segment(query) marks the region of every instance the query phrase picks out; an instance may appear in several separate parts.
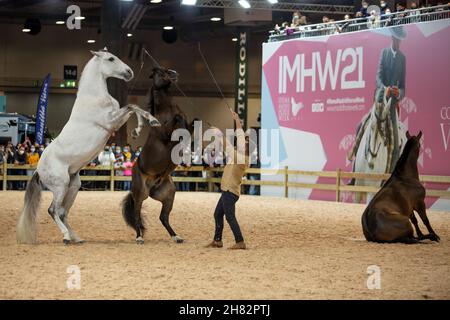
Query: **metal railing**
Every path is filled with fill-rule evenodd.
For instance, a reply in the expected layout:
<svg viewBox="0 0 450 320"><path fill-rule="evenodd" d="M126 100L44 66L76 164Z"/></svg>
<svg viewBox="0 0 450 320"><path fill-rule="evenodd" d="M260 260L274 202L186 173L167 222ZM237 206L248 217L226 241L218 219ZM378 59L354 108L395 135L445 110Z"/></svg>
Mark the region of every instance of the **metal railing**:
<svg viewBox="0 0 450 320"><path fill-rule="evenodd" d="M321 23L290 28L290 27L279 30L273 30L269 31L269 42L279 41L296 38L303 38L329 35L352 32L364 30L416 23L432 21L450 18L450 6L449 4L412 10L408 10L386 14L338 21L329 23Z"/></svg>
<svg viewBox="0 0 450 320"><path fill-rule="evenodd" d="M246 174L263 175L272 175L281 179L266 180L267 176L262 180L257 180L243 179L243 185L270 186L275 186L283 188L284 193L284 197L289 198L289 188L312 189L334 192L336 201L340 203L342 192L376 193L380 188L372 186L360 186L348 185L342 180L347 179L363 179L377 181L387 180L390 174L381 174L350 172L346 172L339 169L335 171L318 171L290 170L287 166L280 169L271 169L249 168L246 170ZM223 167L217 168L198 166L191 167L178 167L174 172L203 172L201 177L187 177L172 176L173 182L180 182L203 183L207 185L207 191L214 191L214 184L222 182L220 177L214 177L214 173L223 172ZM427 197L440 197L450 199L450 176L424 175L420 175L421 182L425 184L426 192ZM86 167L82 170L95 171L108 171L109 175L81 175L81 181L101 181L109 183L109 190L114 191L115 182L120 181L132 181L132 176L120 176L116 174L117 169L112 166L98 166L94 167ZM5 163L1 166L0 177L0 182L2 180L3 190L7 190L8 181L27 181L31 179L31 175L17 175L7 174L11 170L32 170L37 168L35 166L25 165L14 165ZM312 177L327 178L326 182L317 183L297 182L292 181L292 177ZM446 186L439 188L435 188L435 185Z"/></svg>

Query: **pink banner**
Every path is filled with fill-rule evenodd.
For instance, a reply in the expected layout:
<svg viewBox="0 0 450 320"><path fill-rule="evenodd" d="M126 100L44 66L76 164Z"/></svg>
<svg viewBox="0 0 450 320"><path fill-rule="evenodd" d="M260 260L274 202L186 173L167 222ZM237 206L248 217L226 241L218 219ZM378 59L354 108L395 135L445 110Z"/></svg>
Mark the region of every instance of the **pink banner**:
<svg viewBox="0 0 450 320"><path fill-rule="evenodd" d="M262 128L272 127L268 114L275 114L280 130L284 153L280 160L290 167L299 169L331 171L339 168L351 172L353 164L347 157L354 144L358 124L371 110L377 97L376 92L386 87L399 87L399 135L404 135L402 128L413 134L423 131L422 151L419 160L419 173L434 175L450 175L450 100L449 96L450 72L450 22L447 20L312 38L297 39L263 44L263 101ZM313 191L307 197L313 199L334 199L334 195L326 192ZM387 106L387 100L380 99L380 108ZM344 196L348 202L353 200L351 194ZM435 202L435 198L428 201L428 206Z"/></svg>

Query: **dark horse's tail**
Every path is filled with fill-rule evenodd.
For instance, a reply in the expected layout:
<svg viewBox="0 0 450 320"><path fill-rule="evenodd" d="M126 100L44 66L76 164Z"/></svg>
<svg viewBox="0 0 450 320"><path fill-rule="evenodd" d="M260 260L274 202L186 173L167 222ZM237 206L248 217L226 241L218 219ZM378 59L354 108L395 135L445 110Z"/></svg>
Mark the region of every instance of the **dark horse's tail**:
<svg viewBox="0 0 450 320"><path fill-rule="evenodd" d="M135 210L135 202L132 194L130 191L123 201L122 208L122 214L124 219L127 224L128 225L137 231L140 229L142 233L146 230L143 224L141 219L140 214L136 215Z"/></svg>

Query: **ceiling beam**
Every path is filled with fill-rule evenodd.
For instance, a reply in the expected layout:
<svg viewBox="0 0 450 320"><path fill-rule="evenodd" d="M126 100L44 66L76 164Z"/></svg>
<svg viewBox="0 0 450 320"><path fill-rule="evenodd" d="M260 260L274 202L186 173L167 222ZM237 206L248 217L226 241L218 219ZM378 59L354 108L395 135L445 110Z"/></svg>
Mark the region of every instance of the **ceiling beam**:
<svg viewBox="0 0 450 320"><path fill-rule="evenodd" d="M313 4L296 3L286 2L280 2L273 4L265 0L249 0L252 9L257 10L286 11L292 12L298 10L303 13L317 13L340 14L353 13L354 9L354 6L337 5ZM230 8L243 9L236 0L197 0L196 7L213 8Z"/></svg>

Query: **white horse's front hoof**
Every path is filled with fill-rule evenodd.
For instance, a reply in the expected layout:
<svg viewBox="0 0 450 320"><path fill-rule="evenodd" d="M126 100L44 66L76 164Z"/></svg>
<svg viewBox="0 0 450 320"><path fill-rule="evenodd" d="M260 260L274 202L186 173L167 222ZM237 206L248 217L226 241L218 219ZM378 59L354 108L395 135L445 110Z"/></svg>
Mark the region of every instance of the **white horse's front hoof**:
<svg viewBox="0 0 450 320"><path fill-rule="evenodd" d="M67 239L63 239L63 244L65 245L69 245L71 241Z"/></svg>
<svg viewBox="0 0 450 320"><path fill-rule="evenodd" d="M184 239L178 236L172 236L172 240L176 243L183 243L184 241Z"/></svg>
<svg viewBox="0 0 450 320"><path fill-rule="evenodd" d="M137 139L135 138L139 137L140 133L140 130L136 129L133 129L131 133L132 138Z"/></svg>
<svg viewBox="0 0 450 320"><path fill-rule="evenodd" d="M160 122L157 120L150 120L149 122L150 126L157 127L161 126Z"/></svg>
<svg viewBox="0 0 450 320"><path fill-rule="evenodd" d="M145 244L144 243L144 239L142 237L138 237L137 239L136 237L136 244L141 245Z"/></svg>

